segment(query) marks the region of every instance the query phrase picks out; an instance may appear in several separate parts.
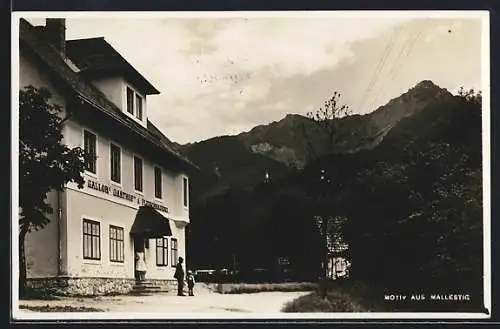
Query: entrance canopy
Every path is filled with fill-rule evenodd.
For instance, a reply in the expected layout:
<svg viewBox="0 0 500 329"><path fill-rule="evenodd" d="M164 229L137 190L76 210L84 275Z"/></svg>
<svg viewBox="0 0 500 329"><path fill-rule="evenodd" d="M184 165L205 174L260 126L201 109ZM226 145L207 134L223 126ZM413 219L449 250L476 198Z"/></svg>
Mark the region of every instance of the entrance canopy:
<svg viewBox="0 0 500 329"><path fill-rule="evenodd" d="M153 207L146 205L139 207L135 220L131 228L130 234L136 236L141 236L145 238L159 238L165 236L172 236L172 232L170 226L169 220L153 208Z"/></svg>

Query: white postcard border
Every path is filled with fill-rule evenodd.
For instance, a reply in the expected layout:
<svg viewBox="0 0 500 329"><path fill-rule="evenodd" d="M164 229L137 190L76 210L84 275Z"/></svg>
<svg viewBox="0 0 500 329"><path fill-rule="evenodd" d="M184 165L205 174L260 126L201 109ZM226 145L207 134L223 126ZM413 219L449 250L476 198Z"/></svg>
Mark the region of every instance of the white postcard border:
<svg viewBox="0 0 500 329"><path fill-rule="evenodd" d="M19 18L43 18L47 17L60 18L127 18L132 15L136 18L211 18L300 17L330 17L383 18L406 17L435 19L442 18L482 19L482 89L483 171L483 208L484 306L491 313L492 298L491 291L491 245L490 146L490 42L489 11L475 11L280 11L245 11L205 12L44 12L12 12L11 18L12 32L11 45L12 85L19 86ZM12 104L12 117L11 121L12 135L11 145L12 171L11 182L12 236L11 265L12 263L11 297L12 315L15 320L99 320L180 319L328 319L487 319L492 316L484 313L458 313L454 312L434 313L318 313L311 314L303 313L254 314L248 313L243 317L237 314L215 313L194 314L190 313L173 313L169 314L147 313L97 313L92 312L78 313L37 313L27 312L19 309L18 283L19 272L18 265L18 250L17 246L19 241L18 214L14 209L19 209L18 190L18 138L19 114L18 87L13 87L11 96Z"/></svg>

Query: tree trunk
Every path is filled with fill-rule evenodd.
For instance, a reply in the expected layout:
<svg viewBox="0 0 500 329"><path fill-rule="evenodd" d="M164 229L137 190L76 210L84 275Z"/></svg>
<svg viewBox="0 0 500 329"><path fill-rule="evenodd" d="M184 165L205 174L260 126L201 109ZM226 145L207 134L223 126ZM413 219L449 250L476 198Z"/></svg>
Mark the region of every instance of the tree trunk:
<svg viewBox="0 0 500 329"><path fill-rule="evenodd" d="M19 297L24 296L26 291L27 273L26 265L25 250L25 238L28 232L28 230L25 225L20 226L19 239Z"/></svg>

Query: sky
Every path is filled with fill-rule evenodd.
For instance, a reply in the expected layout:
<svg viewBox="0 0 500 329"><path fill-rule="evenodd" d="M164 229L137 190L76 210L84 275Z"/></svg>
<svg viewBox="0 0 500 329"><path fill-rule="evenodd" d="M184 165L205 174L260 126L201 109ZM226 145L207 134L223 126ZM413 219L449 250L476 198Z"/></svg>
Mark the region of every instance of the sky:
<svg viewBox="0 0 500 329"><path fill-rule="evenodd" d="M240 13L231 18L227 15L217 16L183 15L172 17L131 15L88 17L70 17L66 19L66 39L98 37L102 36L162 93L147 97L148 116L171 140L181 143L194 142L222 135L231 135L250 130L254 126L280 120L288 113L304 114L317 110L336 90L341 93L341 103L348 105L353 113L368 113L404 92L422 80L430 80L454 93L460 86L482 90L481 41L482 24L480 19L463 16L398 15L390 14L370 15L352 14L312 15L307 13L288 15L246 15ZM43 24L43 19L28 19L35 24Z"/></svg>

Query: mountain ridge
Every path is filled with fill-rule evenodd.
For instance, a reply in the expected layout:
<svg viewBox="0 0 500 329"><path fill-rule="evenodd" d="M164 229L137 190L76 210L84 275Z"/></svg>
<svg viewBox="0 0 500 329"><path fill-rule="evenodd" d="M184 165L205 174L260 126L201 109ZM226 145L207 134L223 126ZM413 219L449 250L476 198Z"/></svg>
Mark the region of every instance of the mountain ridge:
<svg viewBox="0 0 500 329"><path fill-rule="evenodd" d="M415 113L427 106L429 102L441 97L449 97L453 95L445 89L438 86L429 80L423 80L407 91L371 112L366 114L355 114L339 119L342 140L337 146L343 153L351 153L363 149L372 148L380 143L388 132L402 119ZM280 120L256 126L249 130L236 135L232 135L242 140L248 149L255 153L260 153L289 166L303 168L310 159L307 158L307 150L309 146L301 130L305 129L312 143L318 146L320 155L325 153L325 137L313 131L315 125L312 119L297 113L288 113ZM208 140L186 145L185 148L208 141Z"/></svg>
<svg viewBox="0 0 500 329"><path fill-rule="evenodd" d="M368 131L359 124L371 123L372 131L385 133L380 143L372 148L346 153L334 152L318 157L301 170L293 170L283 163L261 154L255 154L238 136L228 136L211 141L225 153L215 154L216 149L207 148L203 142L195 152L204 159L200 151L208 153L211 157L224 159L229 154L226 171L249 178L242 186L236 186L230 179L225 182L226 187L203 200L193 200L191 227L186 236L191 265L200 268L228 268L234 266L249 277L253 268L274 269L278 258L286 257L291 263L294 280L305 281L317 278L317 270L324 247L313 219L324 211L347 220L341 232L349 246L347 255L353 265L351 269L352 278L372 282L376 285L387 284L396 290L415 286L413 280L409 285L404 278L419 272L419 290L428 287L447 287L457 268L469 276L448 286L481 290L482 264L476 260L481 259L482 233L481 181L482 145L481 97L467 94L452 95L427 83L423 83L403 97L380 109L375 116L381 115L380 126L362 116L349 116L344 126L355 130L345 130L345 136L351 137ZM268 166L260 161L276 164L276 169L289 168L289 174L269 181L258 175L250 178L241 164L268 170ZM213 192L222 185L207 186ZM266 127L252 131L265 133ZM387 108L393 108L396 113L387 113ZM298 118L289 115L289 122ZM435 255L448 255L446 259Z"/></svg>
<svg viewBox="0 0 500 329"><path fill-rule="evenodd" d="M266 124L256 126L249 130L235 135L218 136L202 141L180 146L184 154L201 168L202 172L194 181L198 181L200 195L204 196L235 186L243 187L252 185L262 180L266 174L278 178L294 170L303 168L313 159L310 151L314 147L315 158L331 153L328 147L328 136L318 129L313 119L294 113L288 113L283 119ZM354 153L361 150L372 149L381 143L390 131L404 119L412 116L435 102L449 100L454 96L447 90L438 86L429 80L423 80L402 94L367 114L354 114L338 119L338 140L334 147L340 153Z"/></svg>

